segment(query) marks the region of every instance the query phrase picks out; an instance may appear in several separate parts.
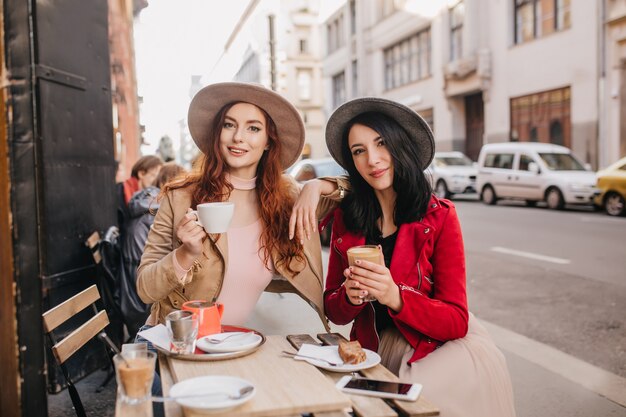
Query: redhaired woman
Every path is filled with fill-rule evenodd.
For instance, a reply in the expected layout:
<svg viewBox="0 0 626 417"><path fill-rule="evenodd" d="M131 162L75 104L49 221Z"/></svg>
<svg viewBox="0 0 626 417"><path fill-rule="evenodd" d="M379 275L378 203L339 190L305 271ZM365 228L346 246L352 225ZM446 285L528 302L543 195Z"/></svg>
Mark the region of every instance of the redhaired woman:
<svg viewBox="0 0 626 417"><path fill-rule="evenodd" d="M181 307L184 302L195 299L216 300L224 304L223 324L241 325L247 322L262 291L295 292L316 309L324 325L328 329L323 309L323 276L319 235L314 234L312 239L290 239L288 232L290 215L300 188L282 172L299 158L304 142L304 126L297 110L277 93L257 85L241 83L221 83L208 86L197 93L190 106L188 120L191 135L203 154L199 170L163 188L160 207L149 235L138 273L138 293L145 303L154 303L146 325L163 324L166 314ZM207 234L191 212L202 202L234 201L234 215L228 231L220 235ZM323 214L340 198L335 184L325 182L329 195L322 199L319 212Z"/></svg>

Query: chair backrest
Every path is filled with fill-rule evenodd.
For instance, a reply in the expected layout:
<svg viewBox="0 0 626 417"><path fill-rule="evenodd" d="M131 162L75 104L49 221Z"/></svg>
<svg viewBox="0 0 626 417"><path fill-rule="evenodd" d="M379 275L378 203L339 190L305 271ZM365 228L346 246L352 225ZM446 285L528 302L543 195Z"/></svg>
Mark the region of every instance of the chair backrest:
<svg viewBox="0 0 626 417"><path fill-rule="evenodd" d="M50 334L52 339L55 343L52 347L52 351L59 364L62 364L90 340L105 328L110 323L105 310L98 312L92 318L73 331L59 342L52 336L51 332L63 323L100 299L100 295L95 284L55 307L42 314L45 332Z"/></svg>

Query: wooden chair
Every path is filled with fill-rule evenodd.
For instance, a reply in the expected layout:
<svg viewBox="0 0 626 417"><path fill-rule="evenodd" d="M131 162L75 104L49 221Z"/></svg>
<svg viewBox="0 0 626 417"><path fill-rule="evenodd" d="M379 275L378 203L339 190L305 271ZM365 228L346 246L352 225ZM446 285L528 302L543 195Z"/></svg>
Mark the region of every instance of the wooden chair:
<svg viewBox="0 0 626 417"><path fill-rule="evenodd" d="M101 297L95 284L46 312L42 315L45 331L50 339L52 352L67 382L68 390L73 404L78 417L86 417L82 402L66 367L65 362L84 345L95 336L101 333L109 323L106 311L98 311L95 304ZM60 341L59 342L52 331L89 306L93 308L95 315Z"/></svg>

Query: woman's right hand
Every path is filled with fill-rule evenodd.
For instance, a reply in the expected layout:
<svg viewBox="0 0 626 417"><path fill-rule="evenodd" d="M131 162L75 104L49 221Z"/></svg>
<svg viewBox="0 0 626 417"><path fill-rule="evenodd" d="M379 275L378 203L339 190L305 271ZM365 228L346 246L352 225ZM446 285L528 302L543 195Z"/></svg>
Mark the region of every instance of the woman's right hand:
<svg viewBox="0 0 626 417"><path fill-rule="evenodd" d="M188 263L189 259L192 262L199 257L202 252L203 246L203 242L206 237L206 233L203 227L196 223L197 217L189 207L187 212L178 224L176 228L176 236L181 243L181 247L177 250L182 251L181 255L184 255L183 259L178 258L179 262L184 269L192 266L190 265L182 265Z"/></svg>
<svg viewBox="0 0 626 417"><path fill-rule="evenodd" d="M359 288L360 284L359 282L350 278L350 271L348 268L344 270L344 275L346 278L344 284L346 291L346 295L350 303L354 305L359 305L363 304L365 298L368 294L368 292Z"/></svg>

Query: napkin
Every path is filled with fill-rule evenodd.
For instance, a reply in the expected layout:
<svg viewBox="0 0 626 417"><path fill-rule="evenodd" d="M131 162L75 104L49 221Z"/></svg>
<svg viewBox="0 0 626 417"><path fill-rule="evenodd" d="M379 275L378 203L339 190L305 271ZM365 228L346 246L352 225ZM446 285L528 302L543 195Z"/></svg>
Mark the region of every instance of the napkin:
<svg viewBox="0 0 626 417"><path fill-rule="evenodd" d="M155 326L143 331L139 332L138 335L146 339L154 345L159 347L166 351L170 351L170 341L167 329L163 324L159 324Z"/></svg>
<svg viewBox="0 0 626 417"><path fill-rule="evenodd" d="M321 346L310 344L303 344L300 348L297 355L300 355L327 360L336 363L343 363L343 361L339 355L337 346ZM299 360L304 360L309 359L298 356L293 357Z"/></svg>

